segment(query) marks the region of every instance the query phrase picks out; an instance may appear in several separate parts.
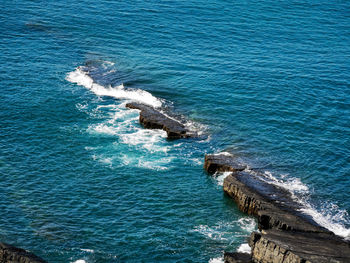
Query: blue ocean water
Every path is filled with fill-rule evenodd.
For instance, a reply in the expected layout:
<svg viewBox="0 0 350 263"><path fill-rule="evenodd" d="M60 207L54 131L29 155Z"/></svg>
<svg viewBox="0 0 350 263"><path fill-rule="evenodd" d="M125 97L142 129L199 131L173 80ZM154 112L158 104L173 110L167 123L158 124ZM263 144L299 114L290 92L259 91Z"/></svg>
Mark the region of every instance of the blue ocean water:
<svg viewBox="0 0 350 263"><path fill-rule="evenodd" d="M82 1L71 3L64 1L4 1L0 3L0 184L0 240L25 248L52 262L220 262L224 250L231 251L242 249L247 237L256 226L254 219L239 212L233 201L223 195L221 187L224 174L211 179L202 169L205 153L230 152L252 167L262 168L270 181L290 190L315 220L345 238L350 237L350 59L350 3L346 1L196 1ZM167 141L164 131L143 130L138 121L138 112L125 109L125 102L136 100L160 107L204 135L202 140ZM81 71L82 67L90 71L89 77Z"/></svg>

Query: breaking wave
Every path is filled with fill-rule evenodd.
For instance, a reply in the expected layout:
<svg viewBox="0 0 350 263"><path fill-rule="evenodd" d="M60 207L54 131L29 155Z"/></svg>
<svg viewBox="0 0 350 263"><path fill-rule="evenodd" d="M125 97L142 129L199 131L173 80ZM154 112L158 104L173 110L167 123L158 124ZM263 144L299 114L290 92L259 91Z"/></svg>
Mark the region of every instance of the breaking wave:
<svg viewBox="0 0 350 263"><path fill-rule="evenodd" d="M68 81L84 87L88 89L94 93L98 96L107 96L112 97L118 99L122 99L134 101L139 102L156 107L161 107L162 103L159 99L155 97L148 92L140 89L126 89L123 84L113 87L111 85L105 86L96 83L90 75L88 69L84 66L79 66L73 71L67 74L66 79Z"/></svg>

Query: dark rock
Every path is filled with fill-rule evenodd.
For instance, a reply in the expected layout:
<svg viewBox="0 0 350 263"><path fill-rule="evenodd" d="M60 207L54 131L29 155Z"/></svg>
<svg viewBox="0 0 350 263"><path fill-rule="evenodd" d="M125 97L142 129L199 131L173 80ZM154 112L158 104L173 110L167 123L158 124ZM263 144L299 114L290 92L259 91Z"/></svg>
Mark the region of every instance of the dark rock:
<svg viewBox="0 0 350 263"><path fill-rule="evenodd" d="M136 109L141 110L139 120L141 124L142 124L144 128L153 129L162 129L166 131L168 139L174 139L194 137L197 136L193 132L189 131L184 125L177 121L168 117L159 111L154 108L150 106L139 103L129 103L125 106L132 109Z"/></svg>
<svg viewBox="0 0 350 263"><path fill-rule="evenodd" d="M268 183L260 178L259 177L259 173L242 172L237 172L225 178L223 186L225 192L235 200L240 210L246 213L256 216L258 219L258 225L259 229L269 229L273 228L290 231L295 230L307 232L314 232L331 233L330 231L320 226L310 217L300 212L301 205L295 201L293 199L290 192L273 184Z"/></svg>
<svg viewBox="0 0 350 263"><path fill-rule="evenodd" d="M236 252L236 253L225 252L224 255L224 262L227 263L252 263L251 255L246 253L240 253Z"/></svg>
<svg viewBox="0 0 350 263"><path fill-rule="evenodd" d="M204 168L208 173L213 174L216 172L224 172L229 171L233 172L245 170L246 166L238 163L233 157L233 156L225 154L215 154L207 155L206 153L205 157Z"/></svg>
<svg viewBox="0 0 350 263"><path fill-rule="evenodd" d="M9 245L4 243L0 243L0 262L3 263L45 263L46 261L40 258L32 253L26 251L26 250Z"/></svg>
<svg viewBox="0 0 350 263"><path fill-rule="evenodd" d="M273 229L261 231L263 233L252 232L249 243L252 249L252 257L254 262L265 263L273 262L276 263L287 263L291 262L302 263L316 263L337 262L341 263L350 262L350 244L347 242L336 236L325 233L309 233L297 231L283 231Z"/></svg>
<svg viewBox="0 0 350 263"><path fill-rule="evenodd" d="M268 181L264 174L257 171L238 169L233 157L228 157L206 156L204 168L211 173L218 171L224 172L229 170L233 173L224 179L223 189L228 195L234 199L241 211L258 217L258 226L262 233L254 232L250 236L249 244L252 249L251 258L252 262L259 263L315 263L336 262L341 263L350 262L350 243L333 234L332 232L317 224L311 217L300 212L302 205L293 199L291 192ZM239 261L239 253L225 253L225 262L251 262L249 261Z"/></svg>

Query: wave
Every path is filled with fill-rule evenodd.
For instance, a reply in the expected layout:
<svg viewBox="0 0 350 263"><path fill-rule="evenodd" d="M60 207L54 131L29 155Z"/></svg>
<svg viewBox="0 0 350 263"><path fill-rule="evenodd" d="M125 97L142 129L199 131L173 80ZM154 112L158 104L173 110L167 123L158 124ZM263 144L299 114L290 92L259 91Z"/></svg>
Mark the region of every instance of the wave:
<svg viewBox="0 0 350 263"><path fill-rule="evenodd" d="M213 226L203 225L196 226L193 231L201 234L212 240L219 241L230 241L230 243L236 240L236 235L231 234L237 232L238 228L243 234L243 236L249 235L252 231L256 230L257 227L255 219L247 217L245 217L235 221L225 222L219 222Z"/></svg>
<svg viewBox="0 0 350 263"><path fill-rule="evenodd" d="M237 252L243 253L247 253L249 254L251 253L251 249L248 243L244 243L242 244L241 244L239 248L238 247Z"/></svg>
<svg viewBox="0 0 350 263"><path fill-rule="evenodd" d="M223 186L224 179L228 176L232 174L232 172L217 172L213 175L216 180L216 181L219 186Z"/></svg>
<svg viewBox="0 0 350 263"><path fill-rule="evenodd" d="M67 74L66 79L68 81L84 87L88 89L94 93L98 96L107 96L112 97L118 99L122 99L134 101L143 103L157 108L162 106L162 102L157 98L152 95L148 92L140 89L125 89L124 85L122 84L114 87L110 86L110 85L106 87L97 83L95 83L93 79L85 68L84 66L79 66L73 71Z"/></svg>
<svg viewBox="0 0 350 263"><path fill-rule="evenodd" d="M344 210L339 210L339 207L333 204L329 204L319 210L306 201L304 204L304 208L301 209L301 212L311 216L318 224L326 228L331 231L335 234L342 237L346 240L350 240L350 229L345 227L346 224L349 224L349 217L348 213Z"/></svg>
<svg viewBox="0 0 350 263"><path fill-rule="evenodd" d="M211 258L208 263L224 263L224 258L222 257L219 257L215 258Z"/></svg>

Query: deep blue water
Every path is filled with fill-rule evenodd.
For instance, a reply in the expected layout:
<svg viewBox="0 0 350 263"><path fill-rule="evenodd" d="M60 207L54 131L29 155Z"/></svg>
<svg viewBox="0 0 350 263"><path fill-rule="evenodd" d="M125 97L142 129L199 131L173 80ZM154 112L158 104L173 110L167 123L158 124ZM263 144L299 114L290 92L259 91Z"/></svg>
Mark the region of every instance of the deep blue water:
<svg viewBox="0 0 350 263"><path fill-rule="evenodd" d="M221 257L224 250L236 251L256 226L253 219L240 213L233 202L223 195L220 183L223 177L213 178L207 176L202 169L204 153L230 152L251 166L263 168L272 181L291 190L318 222L344 237L350 236L350 51L350 3L346 1L160 1L82 1L71 3L64 1L4 1L0 5L0 240L25 248L52 262L74 262L78 260L89 262L204 262ZM203 140L166 141L164 132L144 130L138 123L138 113L123 107L129 100L140 100L165 109L203 134ZM78 70L80 65L89 70L91 78Z"/></svg>

